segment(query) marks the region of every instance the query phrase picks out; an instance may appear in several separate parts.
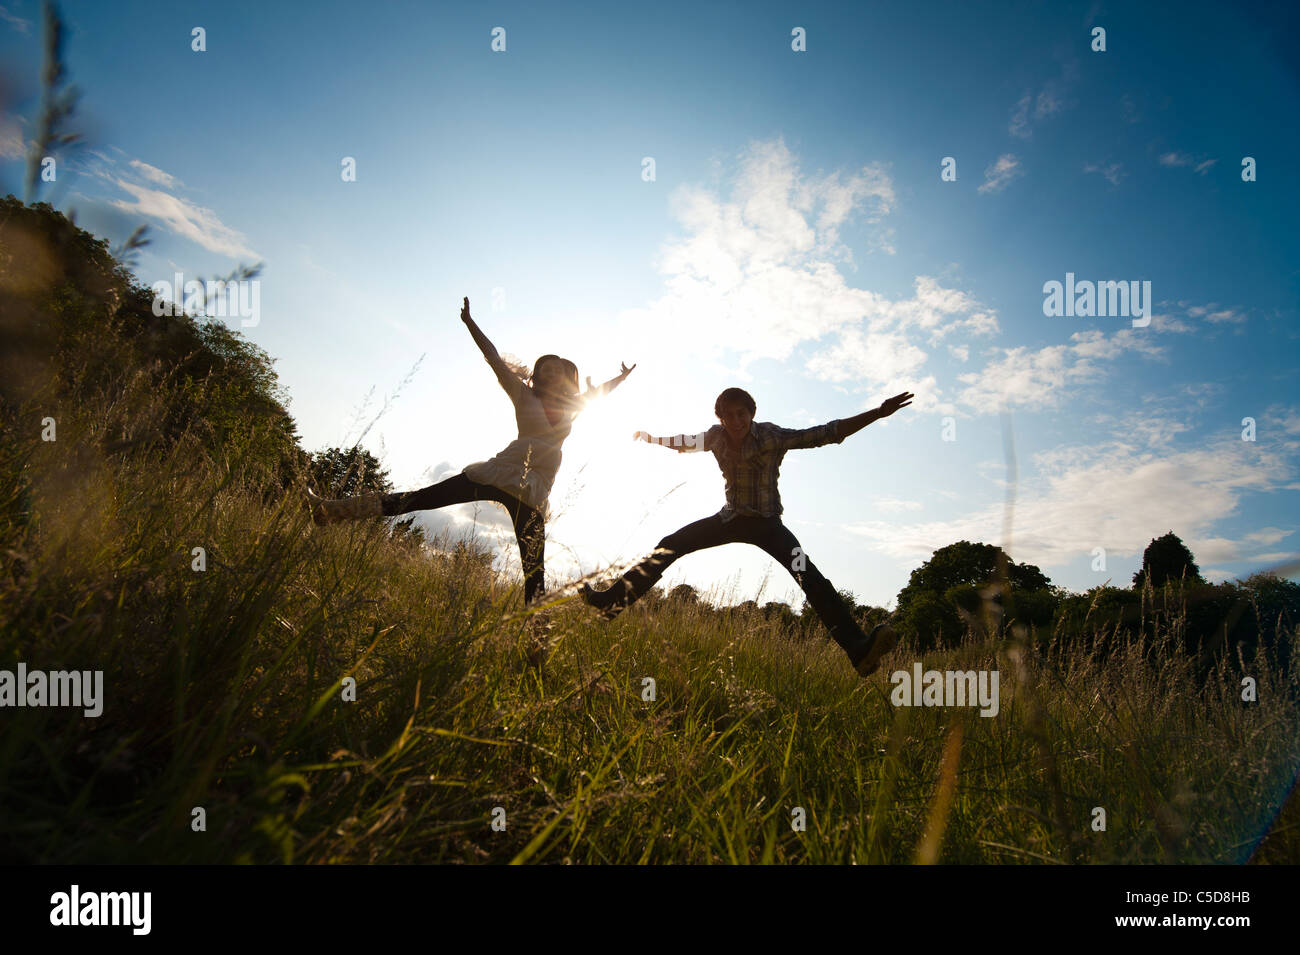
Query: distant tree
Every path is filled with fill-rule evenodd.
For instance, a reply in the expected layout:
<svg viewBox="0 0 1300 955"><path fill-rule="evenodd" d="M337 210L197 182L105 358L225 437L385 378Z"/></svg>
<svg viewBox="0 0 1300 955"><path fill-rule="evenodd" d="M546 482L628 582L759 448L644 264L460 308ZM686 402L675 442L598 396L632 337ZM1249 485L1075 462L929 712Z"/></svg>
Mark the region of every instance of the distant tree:
<svg viewBox="0 0 1300 955"><path fill-rule="evenodd" d="M309 469L312 481L321 492L336 496L346 496L370 492L389 492L393 487L388 475L378 459L365 449L355 446L349 449L329 448L312 454Z"/></svg>
<svg viewBox="0 0 1300 955"><path fill-rule="evenodd" d="M1184 580L1188 583L1205 583L1190 551L1176 534L1170 531L1166 535L1152 540L1144 551L1142 567L1133 575L1133 589L1142 590L1148 577L1154 587L1159 588L1167 582Z"/></svg>
<svg viewBox="0 0 1300 955"><path fill-rule="evenodd" d="M1006 616L1015 616L1015 595L1041 591L1052 593L1050 580L1035 565L1014 563L998 546L962 540L937 550L927 562L912 572L908 583L899 594L896 629L920 650L957 643L969 628L994 630ZM1005 586L1000 577L1004 567L1006 576Z"/></svg>
<svg viewBox="0 0 1300 955"><path fill-rule="evenodd" d="M680 602L694 605L699 603L699 598L698 593L695 588L688 584L679 584L671 589L668 594L668 599Z"/></svg>
<svg viewBox="0 0 1300 955"><path fill-rule="evenodd" d="M1057 605L1053 630L1062 640L1078 643L1085 647L1106 648L1113 636L1123 633L1132 635L1138 633L1143 621L1141 594L1126 588L1101 585L1081 593L1066 595Z"/></svg>
<svg viewBox="0 0 1300 955"><path fill-rule="evenodd" d="M770 601L761 606L760 611L765 619L770 621L775 620L782 632L794 637L798 618L790 606L784 602L776 601Z"/></svg>
<svg viewBox="0 0 1300 955"><path fill-rule="evenodd" d="M1300 583L1269 572L1256 572L1240 582L1240 586L1250 600L1259 631L1276 639L1295 636L1297 627L1300 623Z"/></svg>

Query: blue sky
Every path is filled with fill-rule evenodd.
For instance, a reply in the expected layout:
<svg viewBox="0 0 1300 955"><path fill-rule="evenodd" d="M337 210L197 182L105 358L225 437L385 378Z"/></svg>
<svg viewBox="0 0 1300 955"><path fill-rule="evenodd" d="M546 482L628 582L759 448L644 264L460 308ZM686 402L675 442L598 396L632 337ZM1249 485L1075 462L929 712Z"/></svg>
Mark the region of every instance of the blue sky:
<svg viewBox="0 0 1300 955"><path fill-rule="evenodd" d="M1071 590L1129 581L1149 540L1173 529L1214 581L1242 577L1300 552L1300 399L1297 395L1297 64L1287 45L1297 18L1281 3L1132 9L1130 4L596 4L66 3L68 78L84 91L75 123L86 143L59 156L58 179L39 194L115 243L144 223L153 237L135 269L141 281L226 274L238 263L263 262L258 323L244 332L272 356L308 449L365 440L402 488L416 488L492 455L514 437L512 409L457 318L462 295L499 349L526 359L558 351L599 382L637 361L629 381L576 424L552 498L547 577L552 584L646 553L663 535L722 506L722 480L713 459L632 443L634 429L666 434L706 429L716 393L733 384L753 392L762 419L797 428L851 415L907 390L915 403L838 445L790 453L783 468L784 519L827 577L865 602L886 606L933 550L962 538L1000 544ZM18 194L38 100L41 10L34 0L4 0L0 12L5 114L0 122L0 189ZM725 601L803 598L785 571L758 550L734 544L680 560L664 583L689 582ZM1151 318L1045 316L1043 284L1076 280L1151 282ZM484 533L518 566L503 511L490 504L427 515L433 527ZM1010 541L1004 537L1006 425L1018 452ZM192 28L206 29L206 52L191 50ZM343 157L356 159L356 182L342 181ZM1106 29L1106 51L1091 50L1093 27ZM1256 181L1242 181L1242 157L1256 160ZM941 180L943 158L955 159L956 181ZM493 28L505 28L505 51L491 50ZM804 28L807 50L792 50L793 28Z"/></svg>

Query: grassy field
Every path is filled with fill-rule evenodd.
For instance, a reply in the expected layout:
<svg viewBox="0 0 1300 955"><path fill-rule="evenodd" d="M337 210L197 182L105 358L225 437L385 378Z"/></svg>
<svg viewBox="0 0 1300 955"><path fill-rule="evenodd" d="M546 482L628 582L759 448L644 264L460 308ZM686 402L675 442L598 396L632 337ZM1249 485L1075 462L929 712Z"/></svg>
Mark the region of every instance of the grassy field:
<svg viewBox="0 0 1300 955"><path fill-rule="evenodd" d="M8 709L0 742L0 842L8 862L431 862L1194 863L1247 861L1288 794L1300 763L1299 661L1257 661L1258 703L1243 704L1238 675L1215 672L1204 682L1168 639L1152 647L1125 642L1107 661L1045 635L925 656L925 668L999 670L1001 712L988 719L972 710L892 706L888 674L918 659L901 646L870 681L858 678L828 639L794 642L761 618L668 601L638 606L606 624L571 596L549 606L549 632L520 610L520 587L469 552L431 554L376 521L315 528L295 496L274 500L245 491L241 474L187 439L167 453L107 458L93 450L93 420L67 423L56 442L5 434L5 512L31 515L6 529L0 599L0 667L103 669L105 712L97 720L60 708ZM1270 861L1299 861L1291 809L1262 852ZM194 807L205 810L206 831L193 831ZM355 702L343 699L344 678L355 678ZM1094 807L1105 809L1106 829L1094 830ZM204 547L206 569L195 570L193 548Z"/></svg>

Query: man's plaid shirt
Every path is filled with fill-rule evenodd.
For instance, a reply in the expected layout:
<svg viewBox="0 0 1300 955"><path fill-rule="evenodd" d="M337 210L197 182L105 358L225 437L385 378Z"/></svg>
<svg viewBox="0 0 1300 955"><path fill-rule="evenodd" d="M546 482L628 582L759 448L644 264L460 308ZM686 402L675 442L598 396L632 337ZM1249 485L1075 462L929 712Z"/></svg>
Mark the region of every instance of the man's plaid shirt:
<svg viewBox="0 0 1300 955"><path fill-rule="evenodd" d="M724 523L737 516L778 517L783 511L778 488L780 464L788 450L816 447L844 441L839 426L842 419L836 419L825 424L805 429L787 429L768 422L753 422L738 453L730 449L725 428L719 423L700 435L676 435L662 442L685 451L712 451L721 469L725 482L726 504L718 513Z"/></svg>

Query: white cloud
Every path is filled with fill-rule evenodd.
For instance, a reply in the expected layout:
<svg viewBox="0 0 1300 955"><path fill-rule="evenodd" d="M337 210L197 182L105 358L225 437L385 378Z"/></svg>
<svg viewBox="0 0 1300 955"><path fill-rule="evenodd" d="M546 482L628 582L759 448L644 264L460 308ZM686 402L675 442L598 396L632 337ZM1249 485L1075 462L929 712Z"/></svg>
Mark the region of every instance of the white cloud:
<svg viewBox="0 0 1300 955"><path fill-rule="evenodd" d="M1105 372L1096 362L1112 360L1129 351L1151 358L1163 357L1164 349L1154 343L1144 329L1122 328L1108 336L1102 330L1092 329L1071 334L1069 344L1053 345L1034 350L1024 346L1000 350L1003 354L979 371L959 375L958 380L966 386L957 399L978 413L994 413L1004 408L1021 407L1032 410L1056 409L1068 395L1072 386L1095 382L1105 377Z"/></svg>
<svg viewBox="0 0 1300 955"><path fill-rule="evenodd" d="M941 286L932 276L916 276L912 298L891 301L869 292L859 323L840 329L837 341L808 358L807 370L824 381L859 383L866 392L901 388L917 393L913 406L918 410L951 413L956 407L942 402L935 377L920 375L930 356L913 338L920 335L929 347L952 335L986 336L999 331L997 317L966 292ZM965 356L969 356L968 345L948 345Z"/></svg>
<svg viewBox="0 0 1300 955"><path fill-rule="evenodd" d="M1085 163L1083 169L1085 173L1098 173L1114 185L1119 185L1124 176L1122 163L1114 162L1106 164Z"/></svg>
<svg viewBox="0 0 1300 955"><path fill-rule="evenodd" d="M832 382L855 381L867 378L880 383L911 376L925 364L929 354L912 344L900 331L882 329L875 331L859 328L849 328L841 331L839 340L833 348L817 353L807 363L808 370L818 377Z"/></svg>
<svg viewBox="0 0 1300 955"><path fill-rule="evenodd" d="M1035 103L1035 109L1034 114L1036 119L1043 119L1060 111L1063 107L1061 100L1054 89L1045 89L1038 94Z"/></svg>
<svg viewBox="0 0 1300 955"><path fill-rule="evenodd" d="M133 197L132 201L110 199L110 204L130 214L155 219L176 234L214 252L236 258L257 258L256 254L248 245L244 235L221 222L216 212L169 193L133 183L117 176L107 175L108 179Z"/></svg>
<svg viewBox="0 0 1300 955"><path fill-rule="evenodd" d="M1060 76L1045 82L1037 94L1026 93L1016 102L1008 130L1011 135L1024 139L1031 138L1033 125L1064 110L1068 105L1065 100L1065 93L1072 85L1077 76L1077 64L1070 61L1063 63Z"/></svg>
<svg viewBox="0 0 1300 955"><path fill-rule="evenodd" d="M1094 547L1104 547L1110 559L1139 556L1150 541L1172 528L1189 546L1200 564L1245 560L1261 544L1274 543L1279 529L1268 527L1245 534L1238 540L1208 534L1217 523L1236 516L1243 493L1276 490L1296 478L1290 460L1297 450L1296 443L1278 449L1247 445L1230 435L1188 450L1152 449L1146 442L1153 433L1168 437L1188 429L1180 420L1155 421L1139 416L1121 421L1121 432L1112 440L1092 446L1063 446L1033 455L1028 466L1022 461L1014 508L1011 557L1047 568L1071 564L1090 554ZM919 561L927 559L935 549L962 539L1002 544L1003 504L1000 498L951 520L906 524L872 521L850 525L849 530L871 540L874 546L897 559Z"/></svg>
<svg viewBox="0 0 1300 955"><path fill-rule="evenodd" d="M1286 407L1274 405L1267 408L1265 420L1270 424L1275 423L1281 427L1286 434L1300 434L1300 407L1292 406Z"/></svg>
<svg viewBox="0 0 1300 955"><path fill-rule="evenodd" d="M1296 559L1296 554L1292 552L1280 551L1252 555L1242 558L1242 560L1253 564L1276 564Z"/></svg>
<svg viewBox="0 0 1300 955"><path fill-rule="evenodd" d="M1031 95L1026 94L1017 102L1008 130L1011 134L1020 138L1028 139L1032 134L1029 119L1029 113L1032 99Z"/></svg>
<svg viewBox="0 0 1300 955"><path fill-rule="evenodd" d="M1248 316L1239 310L1232 308L1221 308L1216 301L1205 305L1189 305L1184 301L1179 301L1178 305L1185 308L1186 315L1191 318L1202 318L1207 322L1214 324L1240 324L1247 321Z"/></svg>
<svg viewBox="0 0 1300 955"><path fill-rule="evenodd" d="M923 509L923 503L919 501L893 498L877 498L874 502L875 507L880 510L891 513L898 513L906 511L915 511Z"/></svg>
<svg viewBox="0 0 1300 955"><path fill-rule="evenodd" d="M1019 160L1012 154L1008 153L1001 156L985 170L985 182L976 190L981 194L999 191L1013 180L1024 174Z"/></svg>
<svg viewBox="0 0 1300 955"><path fill-rule="evenodd" d="M1125 420L1128 436L1139 440L1140 445L1152 449L1160 449L1169 448L1177 435L1192 430L1190 425L1181 420L1149 413L1137 414Z"/></svg>
<svg viewBox="0 0 1300 955"><path fill-rule="evenodd" d="M9 12L4 6L0 6L0 20L4 21L14 28L15 31L24 35L30 35L32 22L17 16Z"/></svg>
<svg viewBox="0 0 1300 955"><path fill-rule="evenodd" d="M1275 527L1268 527L1243 535L1243 540L1266 546L1274 544L1291 535L1294 532Z"/></svg>
<svg viewBox="0 0 1300 955"><path fill-rule="evenodd" d="M131 200L105 199L106 203L133 216L152 219L168 230L209 250L232 258L255 259L259 258L242 233L222 222L214 210L200 206L177 194L182 182L168 172L137 159L122 160L98 150L88 150L89 154L97 161L88 166L88 172L112 184L131 196Z"/></svg>
<svg viewBox="0 0 1300 955"><path fill-rule="evenodd" d="M180 185L179 181L169 174L151 165L139 160L130 160L129 165L147 179L169 189L175 189Z"/></svg>
<svg viewBox="0 0 1300 955"><path fill-rule="evenodd" d="M1158 332L1187 333L1193 331L1192 327L1183 322L1164 313L1153 313L1151 317L1151 327Z"/></svg>
<svg viewBox="0 0 1300 955"><path fill-rule="evenodd" d="M1158 160L1161 165L1172 168L1194 166L1194 171L1199 174L1204 175L1217 163L1218 159L1198 159L1188 154L1175 151L1170 151L1159 156Z"/></svg>
<svg viewBox="0 0 1300 955"><path fill-rule="evenodd" d="M888 233L882 222L897 205L892 182L882 167L870 165L852 173L805 177L782 139L752 143L743 152L728 195L698 186L681 186L670 196L670 208L683 233L663 246L656 262L665 282L666 294L644 307L625 311L618 316L624 336L647 364L678 365L687 357L704 376L745 378L747 365L759 359L786 360L798 346L857 325L867 315L888 315L892 304L873 292L849 287L835 262L845 257L838 233L855 218L866 224L870 242L888 252Z"/></svg>

